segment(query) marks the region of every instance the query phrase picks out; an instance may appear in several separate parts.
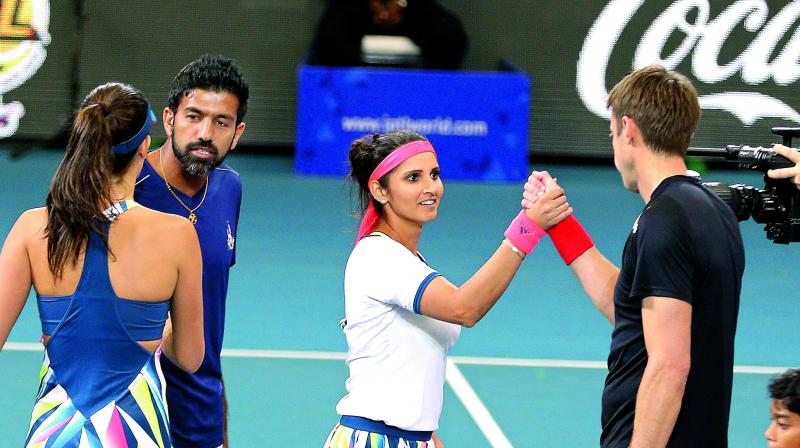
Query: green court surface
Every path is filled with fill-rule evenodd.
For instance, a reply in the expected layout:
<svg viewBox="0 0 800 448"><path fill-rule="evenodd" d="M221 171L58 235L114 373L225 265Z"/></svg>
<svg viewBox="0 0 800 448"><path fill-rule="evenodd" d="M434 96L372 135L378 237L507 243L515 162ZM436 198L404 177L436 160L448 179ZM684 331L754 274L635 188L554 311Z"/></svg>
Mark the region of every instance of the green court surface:
<svg viewBox="0 0 800 448"><path fill-rule="evenodd" d="M342 276L355 233L348 183L343 178L295 176L291 158L234 153L227 162L241 174L245 194L237 243L237 264L231 273L223 363L230 410L231 447L320 447L337 419L335 404L344 393L346 344L338 323L343 313ZM549 241L543 241L526 261L504 296L491 312L472 329L465 329L452 354L439 435L448 447L579 447L598 446L600 405L611 328L589 302L569 269L565 267ZM741 224L747 257L739 320L730 433L730 447L764 447L763 432L768 422L767 383L772 373L799 364L800 346L793 342L800 317L796 263L800 262L800 244L776 245L767 240L761 226L749 221ZM519 205L522 184L447 182L447 167L443 167L445 193L438 220L425 227L420 247L430 264L454 283L462 283L490 256ZM578 215L604 254L617 264L629 229L643 205L639 196L625 191L611 162L602 165L534 164L531 168L546 169L558 177ZM30 299L0 357L0 437L9 446L21 446L28 425L42 353L37 342L40 330L35 301ZM0 230L5 235L21 211L42 205L51 177L62 155L56 150L36 150L15 161L1 151ZM764 185L758 174L727 170L704 173L704 179Z"/></svg>

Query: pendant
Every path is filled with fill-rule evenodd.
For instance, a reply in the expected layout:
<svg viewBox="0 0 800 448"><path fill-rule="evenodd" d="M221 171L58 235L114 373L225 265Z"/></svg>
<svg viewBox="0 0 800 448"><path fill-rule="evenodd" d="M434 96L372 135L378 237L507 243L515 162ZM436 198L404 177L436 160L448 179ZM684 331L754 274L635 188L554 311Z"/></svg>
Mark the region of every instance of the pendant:
<svg viewBox="0 0 800 448"><path fill-rule="evenodd" d="M196 215L192 212L191 211L188 217L188 220L194 225L196 224L198 219Z"/></svg>

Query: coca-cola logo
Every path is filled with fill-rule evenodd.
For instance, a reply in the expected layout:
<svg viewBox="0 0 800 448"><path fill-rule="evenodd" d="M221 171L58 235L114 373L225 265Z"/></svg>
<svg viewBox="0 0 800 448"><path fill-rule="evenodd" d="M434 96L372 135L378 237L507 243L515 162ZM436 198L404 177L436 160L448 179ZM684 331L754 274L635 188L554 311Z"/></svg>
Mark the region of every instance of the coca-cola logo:
<svg viewBox="0 0 800 448"><path fill-rule="evenodd" d="M800 17L800 1L791 1L767 22L769 8L764 0L737 0L714 18L710 18L710 6L708 0L681 0L675 2L656 18L642 36L635 53L633 63L634 69L656 62L672 70L690 56L692 74L698 81L708 84L718 83L739 74L744 82L751 85L758 85L770 79L780 86L792 84L800 77L800 35L796 31L776 56L772 57L779 42ZM589 111L600 117L609 118L611 113L607 108L606 72L612 52L621 34L645 0L611 0L595 21L586 38L578 60L576 85L579 96ZM767 117L787 120L800 123L800 113L779 99L761 93L730 91L699 96L700 108L728 111L746 125L751 125L758 119ZM740 55L730 62L720 66L719 59L720 49L736 27L740 26L756 35ZM662 57L667 39L677 31L683 36L681 43L667 57ZM690 15L695 19L690 22Z"/></svg>

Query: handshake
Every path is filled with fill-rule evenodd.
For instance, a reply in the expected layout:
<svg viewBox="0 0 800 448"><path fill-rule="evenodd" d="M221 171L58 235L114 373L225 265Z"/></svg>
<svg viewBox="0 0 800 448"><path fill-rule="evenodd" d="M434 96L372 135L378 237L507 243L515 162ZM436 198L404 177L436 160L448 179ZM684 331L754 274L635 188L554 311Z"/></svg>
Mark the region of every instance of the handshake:
<svg viewBox="0 0 800 448"><path fill-rule="evenodd" d="M557 183L557 179L552 178L546 171L533 171L525 185L521 202L522 209L503 234L514 249L528 254L532 251L542 236L547 232L564 261L568 265L587 250L593 247L593 242L581 224L573 215L573 209L569 205L564 191Z"/></svg>

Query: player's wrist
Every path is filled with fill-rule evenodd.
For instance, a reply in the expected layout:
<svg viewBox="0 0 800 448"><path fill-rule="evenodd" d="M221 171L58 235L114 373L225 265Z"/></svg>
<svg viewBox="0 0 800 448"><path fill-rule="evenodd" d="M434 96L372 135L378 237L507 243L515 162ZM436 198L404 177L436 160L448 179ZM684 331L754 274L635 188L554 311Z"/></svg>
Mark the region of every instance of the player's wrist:
<svg viewBox="0 0 800 448"><path fill-rule="evenodd" d="M547 231L557 250L567 266L581 255L594 246L593 241L580 222L572 214L559 223L547 230Z"/></svg>
<svg viewBox="0 0 800 448"><path fill-rule="evenodd" d="M515 248L526 255L532 252L539 241L546 233L542 228L528 217L525 210L521 210L511 223L504 233L504 235L512 248Z"/></svg>
<svg viewBox="0 0 800 448"><path fill-rule="evenodd" d="M521 261L525 261L526 253L521 250L516 246L511 243L506 237L504 240L503 238L502 244L506 245L508 247L519 257L520 257Z"/></svg>

